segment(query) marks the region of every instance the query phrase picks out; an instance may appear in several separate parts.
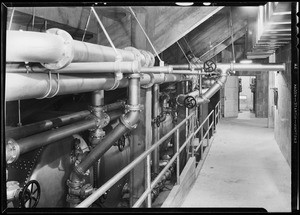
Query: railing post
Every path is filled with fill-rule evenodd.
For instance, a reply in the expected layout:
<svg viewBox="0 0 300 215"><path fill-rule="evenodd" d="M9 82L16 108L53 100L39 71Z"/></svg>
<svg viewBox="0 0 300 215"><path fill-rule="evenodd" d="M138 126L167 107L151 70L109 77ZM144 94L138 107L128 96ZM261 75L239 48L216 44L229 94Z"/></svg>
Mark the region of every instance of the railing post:
<svg viewBox="0 0 300 215"><path fill-rule="evenodd" d="M208 128L207 133L208 131L207 136L207 146L209 146L209 142L210 128L210 118L209 116L207 120L208 124Z"/></svg>
<svg viewBox="0 0 300 215"><path fill-rule="evenodd" d="M190 119L192 123L191 128L190 128L193 135L193 138L191 138L191 149L192 147L191 151L192 149L191 156L194 157L194 136L195 128L194 130L195 124L195 115L192 115L194 116L190 118Z"/></svg>
<svg viewBox="0 0 300 215"><path fill-rule="evenodd" d="M147 169L147 189L151 189L151 167L150 158L151 154L147 155L147 161L146 159ZM148 195L147 200L147 207L150 208L151 208L152 200L151 195L151 191Z"/></svg>
<svg viewBox="0 0 300 215"><path fill-rule="evenodd" d="M200 157L201 155L200 159L203 160L203 142L204 144L203 135L203 125L200 130L200 136L201 134L200 138L201 137L200 145L201 143L200 148Z"/></svg>
<svg viewBox="0 0 300 215"><path fill-rule="evenodd" d="M213 133L216 133L216 112L214 108L213 117Z"/></svg>
<svg viewBox="0 0 300 215"><path fill-rule="evenodd" d="M175 140L176 148L176 152L178 153L176 163L176 169L177 185L181 184L180 183L180 159L179 155L180 157L179 148L179 127L176 131L176 142Z"/></svg>

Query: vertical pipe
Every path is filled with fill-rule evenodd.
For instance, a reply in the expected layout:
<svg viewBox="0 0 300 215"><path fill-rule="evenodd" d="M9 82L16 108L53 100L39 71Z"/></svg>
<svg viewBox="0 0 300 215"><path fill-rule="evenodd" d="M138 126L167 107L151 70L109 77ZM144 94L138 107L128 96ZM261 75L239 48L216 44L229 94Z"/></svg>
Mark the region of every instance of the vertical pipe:
<svg viewBox="0 0 300 215"><path fill-rule="evenodd" d="M153 91L152 93L153 97L153 101L152 118L155 119L159 114L159 84L154 84L152 89ZM153 171L154 173L158 173L159 171L159 147L153 151L153 163L152 161L153 167ZM159 139L159 129L155 123L152 125L154 126L153 133L153 144L157 142Z"/></svg>
<svg viewBox="0 0 300 215"><path fill-rule="evenodd" d="M181 184L180 183L180 159L179 146L179 127L176 131L176 142L175 140L176 148L176 152L178 152L179 154L177 155L176 168L176 173L177 185Z"/></svg>
<svg viewBox="0 0 300 215"><path fill-rule="evenodd" d="M102 110L99 110L99 106L101 108L104 104L104 90L97 90L92 92L91 105L92 103L92 112L96 117L101 118L102 112ZM100 140L104 137L102 135L104 135L103 132L102 128L96 128L95 130L91 130L89 133L90 136L89 137L91 146L94 147L102 141ZM99 174L100 163L100 159L96 161L93 166L93 183L95 188L98 188L99 186L97 178L98 178Z"/></svg>

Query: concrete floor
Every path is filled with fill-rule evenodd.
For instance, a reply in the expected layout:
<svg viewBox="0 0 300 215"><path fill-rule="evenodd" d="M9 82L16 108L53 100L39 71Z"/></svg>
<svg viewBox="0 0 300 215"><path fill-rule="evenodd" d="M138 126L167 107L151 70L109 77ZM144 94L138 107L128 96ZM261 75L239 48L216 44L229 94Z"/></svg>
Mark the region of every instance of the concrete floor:
<svg viewBox="0 0 300 215"><path fill-rule="evenodd" d="M291 212L291 170L280 151L274 138L273 129L267 128L267 118L253 118L253 114L249 112L241 112L238 118L222 118L220 122L217 126L217 131L208 156L196 181L181 207L248 207L255 207L264 208L270 212Z"/></svg>

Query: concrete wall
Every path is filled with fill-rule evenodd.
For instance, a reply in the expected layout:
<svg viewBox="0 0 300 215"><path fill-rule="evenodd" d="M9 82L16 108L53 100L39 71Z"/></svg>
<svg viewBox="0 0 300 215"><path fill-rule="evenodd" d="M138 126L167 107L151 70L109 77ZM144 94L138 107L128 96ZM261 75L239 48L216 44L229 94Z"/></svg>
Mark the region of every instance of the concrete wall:
<svg viewBox="0 0 300 215"><path fill-rule="evenodd" d="M241 78L242 82L242 92L240 92L240 109L241 111L246 110L253 110L253 95L251 91L250 85L251 81L251 78L253 78L253 76L249 76L247 77L245 76L241 77L242 76L238 77Z"/></svg>
<svg viewBox="0 0 300 215"><path fill-rule="evenodd" d="M261 72L260 75L257 75L256 80L257 86L256 84L255 99L255 116L259 118L267 118L268 116L268 91L269 73L267 72Z"/></svg>
<svg viewBox="0 0 300 215"><path fill-rule="evenodd" d="M291 70L290 66L291 58L291 45L289 44L279 49L276 53L276 63L287 63L287 71L281 72L275 74L275 85L278 89L278 106L275 110L275 138L280 148L280 149L290 166L291 164Z"/></svg>
<svg viewBox="0 0 300 215"><path fill-rule="evenodd" d="M229 76L225 84L224 91L224 117L237 117L238 115L238 76Z"/></svg>

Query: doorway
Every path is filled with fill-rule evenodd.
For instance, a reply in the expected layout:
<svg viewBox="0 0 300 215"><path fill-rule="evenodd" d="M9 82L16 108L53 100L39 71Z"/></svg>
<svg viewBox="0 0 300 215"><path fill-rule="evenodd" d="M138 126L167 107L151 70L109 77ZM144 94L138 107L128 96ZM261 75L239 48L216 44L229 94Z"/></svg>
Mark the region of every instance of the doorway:
<svg viewBox="0 0 300 215"><path fill-rule="evenodd" d="M240 76L238 77L239 83L239 101L238 103L239 117L243 115L247 116L247 118L254 118L255 116L255 94L256 80L256 76Z"/></svg>

